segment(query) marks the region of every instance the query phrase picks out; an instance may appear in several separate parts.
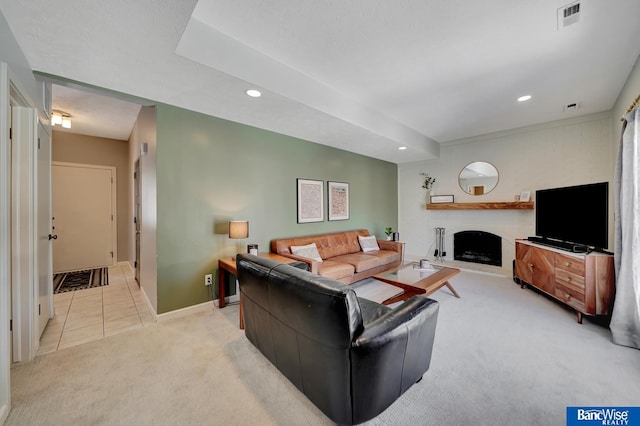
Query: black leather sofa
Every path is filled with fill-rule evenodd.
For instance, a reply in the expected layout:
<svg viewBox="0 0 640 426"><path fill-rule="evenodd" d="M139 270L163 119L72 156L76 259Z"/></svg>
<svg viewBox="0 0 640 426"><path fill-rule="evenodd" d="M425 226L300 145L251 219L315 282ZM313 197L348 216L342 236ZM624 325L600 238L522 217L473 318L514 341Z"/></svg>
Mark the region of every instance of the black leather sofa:
<svg viewBox="0 0 640 426"><path fill-rule="evenodd" d="M420 381L430 364L439 306L437 301L421 296L415 296L393 310L383 305L358 297L350 286L297 268L248 254L239 254L236 258L240 290L243 306L246 337L301 391L325 414L336 423L350 425L362 423L379 415L415 383Z"/></svg>

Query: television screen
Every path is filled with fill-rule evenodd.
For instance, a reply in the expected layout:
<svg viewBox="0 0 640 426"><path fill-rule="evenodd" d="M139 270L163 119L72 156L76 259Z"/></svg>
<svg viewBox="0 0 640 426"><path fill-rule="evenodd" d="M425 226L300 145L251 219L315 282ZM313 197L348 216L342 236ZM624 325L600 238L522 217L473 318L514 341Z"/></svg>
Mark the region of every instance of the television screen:
<svg viewBox="0 0 640 426"><path fill-rule="evenodd" d="M601 249L607 248L608 244L608 182L558 188L546 189L536 191L536 235L545 239L557 240Z"/></svg>

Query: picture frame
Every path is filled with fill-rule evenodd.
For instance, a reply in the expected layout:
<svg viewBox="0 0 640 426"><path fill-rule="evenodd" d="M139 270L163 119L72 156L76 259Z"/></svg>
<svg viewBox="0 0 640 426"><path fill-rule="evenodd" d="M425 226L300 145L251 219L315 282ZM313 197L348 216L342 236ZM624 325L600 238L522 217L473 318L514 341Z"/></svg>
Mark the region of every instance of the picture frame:
<svg viewBox="0 0 640 426"><path fill-rule="evenodd" d="M431 195L430 198L430 203L453 203L454 201L454 195Z"/></svg>
<svg viewBox="0 0 640 426"><path fill-rule="evenodd" d="M303 223L320 222L324 221L324 181L320 180L307 179L297 178L297 223Z"/></svg>
<svg viewBox="0 0 640 426"><path fill-rule="evenodd" d="M525 190L527 191L522 191L520 195L520 202L529 202L531 193L529 190Z"/></svg>
<svg viewBox="0 0 640 426"><path fill-rule="evenodd" d="M350 218L349 211L349 183L343 182L327 181L328 205L328 221L347 220Z"/></svg>

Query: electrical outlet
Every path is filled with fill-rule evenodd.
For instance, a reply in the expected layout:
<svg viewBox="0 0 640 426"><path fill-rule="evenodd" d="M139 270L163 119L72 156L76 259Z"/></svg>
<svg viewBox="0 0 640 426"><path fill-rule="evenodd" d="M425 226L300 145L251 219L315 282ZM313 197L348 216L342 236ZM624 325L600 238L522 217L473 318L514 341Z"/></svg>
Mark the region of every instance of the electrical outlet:
<svg viewBox="0 0 640 426"><path fill-rule="evenodd" d="M205 277L205 286L209 286L212 285L212 274L206 274Z"/></svg>

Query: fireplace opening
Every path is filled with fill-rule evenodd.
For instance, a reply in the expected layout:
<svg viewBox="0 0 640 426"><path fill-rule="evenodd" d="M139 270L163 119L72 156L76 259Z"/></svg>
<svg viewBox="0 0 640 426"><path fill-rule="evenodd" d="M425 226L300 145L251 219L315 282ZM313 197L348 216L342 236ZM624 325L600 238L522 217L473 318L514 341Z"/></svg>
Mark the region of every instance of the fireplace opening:
<svg viewBox="0 0 640 426"><path fill-rule="evenodd" d="M497 266L502 266L502 250L501 237L494 234L482 231L462 231L454 234L454 259L462 261L492 265Z"/></svg>

